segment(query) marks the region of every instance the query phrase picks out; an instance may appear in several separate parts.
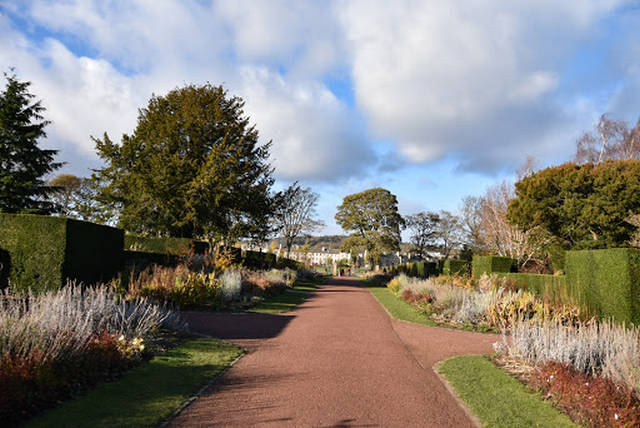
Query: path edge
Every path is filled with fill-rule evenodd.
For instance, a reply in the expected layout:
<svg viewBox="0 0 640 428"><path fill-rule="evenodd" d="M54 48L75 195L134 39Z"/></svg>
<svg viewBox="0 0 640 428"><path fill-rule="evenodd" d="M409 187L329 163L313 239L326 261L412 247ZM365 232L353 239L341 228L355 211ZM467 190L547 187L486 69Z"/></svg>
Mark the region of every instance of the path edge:
<svg viewBox="0 0 640 428"><path fill-rule="evenodd" d="M200 389L192 396L187 399L172 413L157 426L160 428L165 428L178 416L204 393L208 389L212 386L234 366L239 361L248 353L248 350L231 342L216 338L212 336L200 333L191 332L192 335L207 338L214 339L236 347L243 352L231 362L209 382Z"/></svg>
<svg viewBox="0 0 640 428"><path fill-rule="evenodd" d="M454 358L459 356L453 356L440 361L439 361L431 368L434 373L465 413L477 428L482 428L482 423L476 415L471 411L467 405L458 394L457 392L449 382L438 370L441 365L450 359ZM483 355L481 354L464 354L467 355Z"/></svg>

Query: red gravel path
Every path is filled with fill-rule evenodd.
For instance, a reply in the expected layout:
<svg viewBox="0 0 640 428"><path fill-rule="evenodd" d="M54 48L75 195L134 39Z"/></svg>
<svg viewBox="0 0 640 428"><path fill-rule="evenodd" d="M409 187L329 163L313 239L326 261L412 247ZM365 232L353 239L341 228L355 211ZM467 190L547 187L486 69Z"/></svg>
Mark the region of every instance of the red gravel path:
<svg viewBox="0 0 640 428"><path fill-rule="evenodd" d="M434 328L392 320L368 290L359 286L359 281L351 279L333 279L319 290L296 310L283 315L187 314L192 329L228 340L249 349L248 353L205 393L171 422L173 426L294 426L339 427L389 426L462 427L474 425L431 369L434 363L451 355L490 352L497 336Z"/></svg>

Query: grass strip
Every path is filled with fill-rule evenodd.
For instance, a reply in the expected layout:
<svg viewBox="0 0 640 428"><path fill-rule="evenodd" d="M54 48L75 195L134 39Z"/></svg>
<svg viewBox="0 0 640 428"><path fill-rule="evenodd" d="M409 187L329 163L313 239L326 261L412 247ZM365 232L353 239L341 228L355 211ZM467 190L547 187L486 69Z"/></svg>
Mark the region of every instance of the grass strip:
<svg viewBox="0 0 640 428"><path fill-rule="evenodd" d="M540 394L531 392L519 381L495 365L485 357L480 355L468 355L451 358L445 361L438 367L438 371L444 376L473 413L479 418L484 427L576 427L567 416L563 414L549 403L543 400Z"/></svg>
<svg viewBox="0 0 640 428"><path fill-rule="evenodd" d="M311 293L285 290L285 291L276 295L266 297L266 298L257 305L250 309L249 312L271 314L287 312L294 309L308 297Z"/></svg>
<svg viewBox="0 0 640 428"><path fill-rule="evenodd" d="M416 323L429 326L437 326L437 324L426 316L427 315L422 314L410 304L396 297L387 287L376 285L367 284L367 287L370 291L395 319Z"/></svg>
<svg viewBox="0 0 640 428"><path fill-rule="evenodd" d="M314 291L327 279L324 276L312 281L296 281L292 290L286 290L276 295L266 297L262 302L249 310L249 312L272 314L288 312L296 308L299 304L303 302L311 295L310 293Z"/></svg>
<svg viewBox="0 0 640 428"><path fill-rule="evenodd" d="M99 386L84 396L66 402L27 423L27 427L147 427L155 426L168 417L186 401L208 383L242 353L241 349L235 346L218 340L206 338L197 338L189 341L125 373L119 380Z"/></svg>

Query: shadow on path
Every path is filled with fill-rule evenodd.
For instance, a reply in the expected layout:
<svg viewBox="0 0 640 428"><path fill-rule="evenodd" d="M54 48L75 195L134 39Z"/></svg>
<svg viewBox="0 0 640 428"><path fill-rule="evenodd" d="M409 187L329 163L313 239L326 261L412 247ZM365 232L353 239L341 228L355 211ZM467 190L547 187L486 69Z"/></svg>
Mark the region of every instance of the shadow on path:
<svg viewBox="0 0 640 428"><path fill-rule="evenodd" d="M255 313L214 313L192 312L185 312L181 315L188 321L191 330L195 332L212 336L220 339L232 341L239 339L268 339L278 336L294 317L293 315L278 315Z"/></svg>

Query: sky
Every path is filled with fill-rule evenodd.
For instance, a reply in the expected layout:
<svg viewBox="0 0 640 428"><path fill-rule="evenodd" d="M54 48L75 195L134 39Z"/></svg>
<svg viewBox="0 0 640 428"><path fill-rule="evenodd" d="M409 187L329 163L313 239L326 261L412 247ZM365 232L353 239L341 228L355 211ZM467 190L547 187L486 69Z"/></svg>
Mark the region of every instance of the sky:
<svg viewBox="0 0 640 428"><path fill-rule="evenodd" d="M326 224L323 234L341 233L333 218L345 195L383 186L397 196L401 215L422 211L457 210L464 195L481 195L489 185L512 179L514 170L529 156L535 157L538 167L557 165L573 158L576 139L604 113L635 124L640 114L640 1L604 0L536 1L458 0L411 1L191 0L0 0L0 68L5 71L14 66L19 79L32 82L31 90L46 107L45 117L52 121L42 147L59 149L59 159L68 163L59 171L84 176L100 166L91 137L108 133L115 142L135 129L138 109L145 106L152 94L161 95L186 84L220 84L246 101L245 111L257 128L263 142L272 141L271 158L279 190L297 180L320 195L318 214Z"/></svg>

